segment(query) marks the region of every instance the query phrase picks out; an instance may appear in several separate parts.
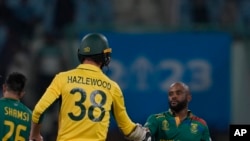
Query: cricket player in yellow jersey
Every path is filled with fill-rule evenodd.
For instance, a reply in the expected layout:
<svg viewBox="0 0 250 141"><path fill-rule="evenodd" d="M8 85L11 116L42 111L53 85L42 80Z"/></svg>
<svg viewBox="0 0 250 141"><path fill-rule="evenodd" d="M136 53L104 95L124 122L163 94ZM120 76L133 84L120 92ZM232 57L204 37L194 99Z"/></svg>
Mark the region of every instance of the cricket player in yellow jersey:
<svg viewBox="0 0 250 141"><path fill-rule="evenodd" d="M109 47L107 39L103 34L97 33L88 33L82 40L78 52L78 58L81 64L74 69L64 72L58 73L54 78L52 82L34 108L32 116L32 125L29 139L35 141L41 141L43 136L39 133L42 127L42 118L46 111L55 101L60 100L60 109L58 121L58 128L57 141L105 141L107 137L108 129L110 122L110 113L112 112L120 129L128 140L143 141L150 141L151 138L148 130L139 124L133 122L128 116L124 102L123 94L118 84L110 79L102 72L102 68L109 65L110 60L111 48Z"/></svg>

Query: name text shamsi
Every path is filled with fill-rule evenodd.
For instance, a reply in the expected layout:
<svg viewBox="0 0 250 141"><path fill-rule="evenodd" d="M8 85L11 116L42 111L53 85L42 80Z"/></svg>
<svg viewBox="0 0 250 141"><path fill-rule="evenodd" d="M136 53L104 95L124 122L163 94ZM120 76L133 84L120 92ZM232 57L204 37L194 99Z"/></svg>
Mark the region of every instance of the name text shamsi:
<svg viewBox="0 0 250 141"><path fill-rule="evenodd" d="M11 108L12 107L6 107L8 106L4 107L4 112L5 110L4 115L6 115L11 116L18 119L22 119L21 120L29 122L30 121L30 117L28 113L26 112Z"/></svg>

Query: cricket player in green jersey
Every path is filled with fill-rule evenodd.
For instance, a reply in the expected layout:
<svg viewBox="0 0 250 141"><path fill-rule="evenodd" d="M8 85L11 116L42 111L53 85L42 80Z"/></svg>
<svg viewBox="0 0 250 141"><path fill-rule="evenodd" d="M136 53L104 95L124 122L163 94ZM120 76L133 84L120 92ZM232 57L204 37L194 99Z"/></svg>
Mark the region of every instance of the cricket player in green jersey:
<svg viewBox="0 0 250 141"><path fill-rule="evenodd" d="M17 72L13 72L8 75L8 76L3 85L3 96L0 100L0 114L1 112L0 119L0 140L3 141L27 141L29 138L30 129L32 112L27 106L20 102L20 99L24 96L25 92L24 90L26 83L26 77L22 74Z"/></svg>
<svg viewBox="0 0 250 141"><path fill-rule="evenodd" d="M118 84L109 78L103 73L102 68L107 67L110 61L111 48L109 47L107 39L103 34L97 33L88 33L82 40L78 52L78 58L81 64L74 69L58 73L54 78L45 92L34 108L32 116L32 125L30 137L30 141L34 140L38 141L42 140L42 136L40 133L42 126L42 118L46 111L55 101L60 100L60 109L58 121L58 128L57 141L105 141L107 137L108 129L110 122L110 115L112 112L118 125L121 130L127 139L138 141L148 141L148 130L138 124L133 122L129 117L126 111L123 94Z"/></svg>
<svg viewBox="0 0 250 141"><path fill-rule="evenodd" d="M188 86L182 82L176 82L171 85L168 91L168 100L170 109L167 111L161 113L155 114L150 115L147 120L144 126L150 130L151 136L153 141L211 141L209 130L209 129L204 119L201 118L194 115L188 108L188 104L191 100L191 94Z"/></svg>

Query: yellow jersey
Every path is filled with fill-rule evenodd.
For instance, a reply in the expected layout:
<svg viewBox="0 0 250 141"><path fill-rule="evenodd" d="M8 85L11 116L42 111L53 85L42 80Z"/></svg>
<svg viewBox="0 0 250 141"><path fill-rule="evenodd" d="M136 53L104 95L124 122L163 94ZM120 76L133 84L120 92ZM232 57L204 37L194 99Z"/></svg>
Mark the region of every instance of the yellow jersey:
<svg viewBox="0 0 250 141"><path fill-rule="evenodd" d="M103 73L101 69L93 65L87 64L80 64L77 68L67 71L58 73L53 80L41 98L36 105L34 109L32 114L32 118L33 122L38 123L42 122L42 117L45 112L56 100L60 100L60 110L58 118L58 130L57 141L105 141L107 137L108 130L110 122L110 117L111 109L115 117L118 126L125 135L127 135L137 126L129 117L126 110L123 94L118 84L109 78Z"/></svg>

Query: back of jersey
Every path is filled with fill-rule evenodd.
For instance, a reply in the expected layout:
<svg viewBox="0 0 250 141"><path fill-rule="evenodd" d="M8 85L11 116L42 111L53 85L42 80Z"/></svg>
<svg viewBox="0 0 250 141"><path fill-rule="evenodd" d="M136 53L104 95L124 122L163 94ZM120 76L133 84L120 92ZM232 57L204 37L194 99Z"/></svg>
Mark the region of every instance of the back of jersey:
<svg viewBox="0 0 250 141"><path fill-rule="evenodd" d="M107 134L110 121L110 115L111 107L113 100L112 94L117 92L117 85L105 75L103 73L99 68L92 65L82 64L77 67L76 69L58 74L48 88L45 94L50 96L60 94L59 96L61 100L59 119L58 135L57 140L81 140L92 141L96 140L101 141L106 139ZM118 87L118 95L120 90Z"/></svg>
<svg viewBox="0 0 250 141"><path fill-rule="evenodd" d="M20 101L12 99L6 98L1 98L0 101L0 114L1 112L0 121L0 137L2 141L27 141L29 138L31 118L31 110L29 109L23 104Z"/></svg>

